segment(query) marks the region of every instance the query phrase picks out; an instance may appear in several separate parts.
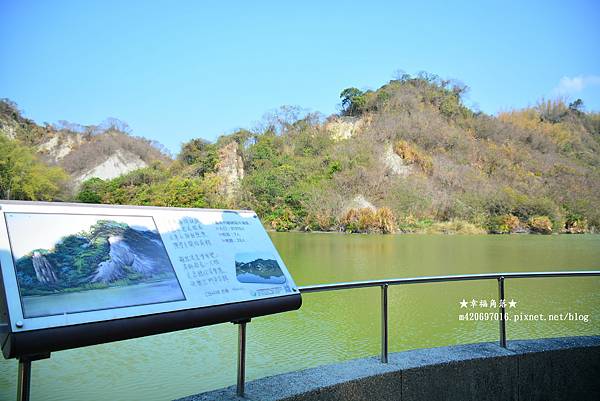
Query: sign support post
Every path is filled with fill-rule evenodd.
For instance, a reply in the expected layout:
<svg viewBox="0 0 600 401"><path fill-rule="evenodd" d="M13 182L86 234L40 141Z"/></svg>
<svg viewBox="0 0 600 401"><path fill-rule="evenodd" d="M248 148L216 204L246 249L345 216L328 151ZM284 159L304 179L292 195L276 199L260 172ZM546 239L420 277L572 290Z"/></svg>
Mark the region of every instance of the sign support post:
<svg viewBox="0 0 600 401"><path fill-rule="evenodd" d="M28 356L23 356L18 358L18 378L17 397L17 401L30 401L31 375L31 365L32 361L49 358L51 354L47 354L43 354Z"/></svg>
<svg viewBox="0 0 600 401"><path fill-rule="evenodd" d="M245 319L247 320L233 321L234 324L238 325L238 352L237 375L237 385L236 392L239 397L244 397L245 389L245 374L246 340L246 326L250 321L250 319Z"/></svg>
<svg viewBox="0 0 600 401"><path fill-rule="evenodd" d="M31 370L31 358L23 357L19 358L18 367L18 380L17 397L17 401L30 401Z"/></svg>

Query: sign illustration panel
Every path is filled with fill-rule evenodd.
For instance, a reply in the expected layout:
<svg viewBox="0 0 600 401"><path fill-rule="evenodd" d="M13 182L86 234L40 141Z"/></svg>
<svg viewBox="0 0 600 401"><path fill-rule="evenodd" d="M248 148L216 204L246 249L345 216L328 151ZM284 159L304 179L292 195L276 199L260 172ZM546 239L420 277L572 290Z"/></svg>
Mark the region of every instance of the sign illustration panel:
<svg viewBox="0 0 600 401"><path fill-rule="evenodd" d="M25 318L46 316L174 301L186 300L166 250L152 217L142 216L112 216L30 213L5 213L5 219L12 248L18 286Z"/></svg>
<svg viewBox="0 0 600 401"><path fill-rule="evenodd" d="M284 284L286 280L280 266L273 255L267 253L253 252L239 253L235 254L236 274L237 280L243 283L263 283Z"/></svg>

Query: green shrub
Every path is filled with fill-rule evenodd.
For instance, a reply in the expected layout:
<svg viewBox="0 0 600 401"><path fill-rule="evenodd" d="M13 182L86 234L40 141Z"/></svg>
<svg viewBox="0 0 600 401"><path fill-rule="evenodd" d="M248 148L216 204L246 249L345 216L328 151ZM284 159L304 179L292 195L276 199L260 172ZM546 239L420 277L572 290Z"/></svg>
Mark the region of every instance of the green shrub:
<svg viewBox="0 0 600 401"><path fill-rule="evenodd" d="M587 220L581 214L575 213L568 213L565 222L564 232L572 234L577 234L584 233L588 231L588 224Z"/></svg>
<svg viewBox="0 0 600 401"><path fill-rule="evenodd" d="M269 223L272 229L279 231L288 231L297 228L296 217L293 212L289 207L279 207L272 211L268 218Z"/></svg>
<svg viewBox="0 0 600 401"><path fill-rule="evenodd" d="M398 231L405 233L422 233L426 232L428 228L434 224L434 220L426 218L420 219L417 218L412 215L408 215L403 217L398 220Z"/></svg>
<svg viewBox="0 0 600 401"><path fill-rule="evenodd" d="M68 176L62 168L56 167L50 167L39 160L33 150L23 145L18 141L12 140L4 135L0 130L0 199L33 200L41 200L48 201L60 199L65 192Z"/></svg>
<svg viewBox="0 0 600 401"><path fill-rule="evenodd" d="M97 204L102 203L102 195L105 191L105 182L99 178L95 177L87 180L82 183L79 191L76 196L76 201L84 203L93 203Z"/></svg>
<svg viewBox="0 0 600 401"><path fill-rule="evenodd" d="M564 228L564 214L561 208L552 200L544 196L538 197L532 197L517 191L511 188L504 188L499 195L489 200L487 204L487 210L490 216L494 216L513 215L523 222L527 222L534 217L539 216L546 216L551 222L552 230L558 232ZM491 221L491 225L497 225L496 222Z"/></svg>
<svg viewBox="0 0 600 401"><path fill-rule="evenodd" d="M485 234L486 230L473 224L472 223L460 220L453 220L445 222L438 222L434 223L424 231L427 233L430 234L465 234L470 235Z"/></svg>

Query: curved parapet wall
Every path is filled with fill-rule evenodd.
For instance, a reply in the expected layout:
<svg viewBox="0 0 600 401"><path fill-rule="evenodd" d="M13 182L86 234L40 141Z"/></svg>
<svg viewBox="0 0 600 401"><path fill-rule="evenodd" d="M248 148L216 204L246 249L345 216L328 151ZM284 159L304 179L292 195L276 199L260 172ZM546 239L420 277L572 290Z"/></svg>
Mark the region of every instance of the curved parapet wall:
<svg viewBox="0 0 600 401"><path fill-rule="evenodd" d="M380 400L384 401L445 400L600 400L600 336L511 341L506 350L493 343L485 343L406 351L389 355L389 364L382 364L375 358L367 358L264 378L246 384L246 395L243 399L235 395L235 386L184 398L178 401L222 401L241 400L264 401L287 401Z"/></svg>

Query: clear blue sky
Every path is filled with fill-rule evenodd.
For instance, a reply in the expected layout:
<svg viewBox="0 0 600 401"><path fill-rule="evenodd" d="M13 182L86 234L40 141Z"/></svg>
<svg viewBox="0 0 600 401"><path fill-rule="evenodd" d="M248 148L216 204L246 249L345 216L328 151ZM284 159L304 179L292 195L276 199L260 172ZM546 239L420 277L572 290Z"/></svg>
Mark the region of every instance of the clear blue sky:
<svg viewBox="0 0 600 401"><path fill-rule="evenodd" d="M0 0L0 96L15 100L29 117L40 123L62 120L94 125L111 116L128 122L135 134L158 140L175 152L183 142L195 137L211 139L240 127L252 127L266 111L282 105L297 105L327 114L336 112L341 89L351 86L374 89L387 82L399 68L413 74L421 70L460 80L472 88L466 103L488 113L534 104L537 100L561 93L584 100L588 110L600 110L600 1L475 1L409 2L389 1L334 2L241 1L237 2L171 1L50 1Z"/></svg>

